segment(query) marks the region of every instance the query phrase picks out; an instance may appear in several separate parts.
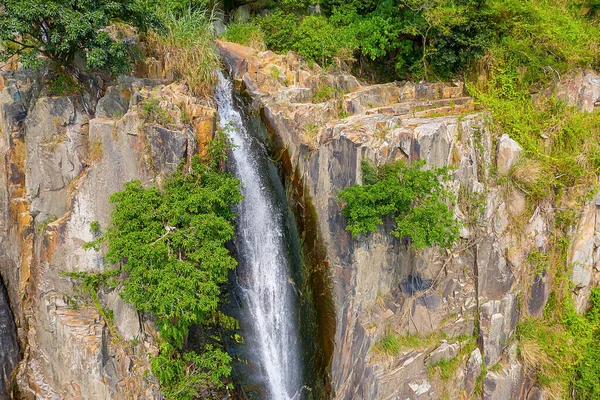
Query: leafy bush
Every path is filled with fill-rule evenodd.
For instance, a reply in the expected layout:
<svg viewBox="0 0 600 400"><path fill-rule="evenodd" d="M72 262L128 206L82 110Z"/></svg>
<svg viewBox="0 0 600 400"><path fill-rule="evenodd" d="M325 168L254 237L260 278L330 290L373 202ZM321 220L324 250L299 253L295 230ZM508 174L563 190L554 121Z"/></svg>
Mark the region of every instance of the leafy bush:
<svg viewBox="0 0 600 400"><path fill-rule="evenodd" d="M444 168L423 170L424 162L418 162L412 167L407 166L403 161L375 168L363 162L363 185L355 185L340 191L339 198L345 202L343 214L348 220L347 229L354 235L376 231L383 222L383 218L389 216L393 217L396 225L392 233L396 237L411 239L414 247L418 249L428 246L438 245L447 248L452 246L458 236L458 224L449 205L453 202L451 193L445 189L441 181L449 178Z"/></svg>
<svg viewBox="0 0 600 400"><path fill-rule="evenodd" d="M265 35L259 26L254 23L235 23L228 25L227 29L223 36L224 39L260 50L266 50L265 39Z"/></svg>
<svg viewBox="0 0 600 400"><path fill-rule="evenodd" d="M304 17L297 28L294 32L292 49L308 60L317 61L324 65L330 64L335 57L343 57L347 53L351 54L351 50L347 48L348 43L345 39L345 31L329 23L328 19L322 16L311 15Z"/></svg>
<svg viewBox="0 0 600 400"><path fill-rule="evenodd" d="M107 0L89 1L67 0L0 0L0 39L3 43L1 57L5 61L13 55L19 55L21 61L28 67L37 67L42 63L38 56L43 55L59 65L70 65L78 54L84 57L88 68L96 68L116 74L130 72L130 57L129 46L125 40L114 39L106 28L115 21L131 24L143 32L159 23L152 8L143 0Z"/></svg>
<svg viewBox="0 0 600 400"><path fill-rule="evenodd" d="M300 23L300 18L294 14L289 13L285 13L281 10L278 10L273 13L266 16L256 18L255 22L264 33L265 43L268 48L276 52L286 52L292 49L294 45L294 33Z"/></svg>
<svg viewBox="0 0 600 400"><path fill-rule="evenodd" d="M151 362L153 374L157 377L166 396L173 399L193 399L202 390L221 387L223 378L229 376L231 358L221 349L219 336L208 335L200 353L190 350L182 351L191 325L201 325L208 333L220 325L220 320L228 320L218 310L221 297L221 286L227 279L229 270L238 264L224 245L234 237L232 204L241 200L239 181L229 174L218 171L218 165L225 155L225 138L222 132L210 145L208 151L210 158L201 162L197 155L193 158L190 172L179 171L164 183L164 190L160 191L155 187L144 188L138 180L127 183L124 191L113 194L109 199L114 205L111 224L106 233L90 245L96 248L105 241L109 248L105 260L126 272L121 296L139 311L147 312L156 316L155 324L160 334L160 352Z"/></svg>
<svg viewBox="0 0 600 400"><path fill-rule="evenodd" d="M270 49L277 52L295 51L309 61L316 61L324 65L330 64L337 57L347 58L352 54L351 42L347 36L345 29L332 24L325 16L312 15L300 17L292 13L286 13L279 9L271 14L255 18L253 22L241 24L237 23L230 25L223 37L227 40L246 45L262 49L263 42Z"/></svg>

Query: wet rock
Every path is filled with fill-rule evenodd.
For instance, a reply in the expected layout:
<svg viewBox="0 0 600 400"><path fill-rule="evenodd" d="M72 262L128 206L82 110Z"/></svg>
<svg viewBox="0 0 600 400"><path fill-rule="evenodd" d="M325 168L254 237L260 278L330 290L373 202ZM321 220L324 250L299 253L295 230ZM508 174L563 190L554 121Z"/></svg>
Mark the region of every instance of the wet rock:
<svg viewBox="0 0 600 400"><path fill-rule="evenodd" d="M507 135L508 134L503 134L500 138L498 146L497 161L497 170L499 174L508 174L512 166L517 162L518 158L522 151L521 146Z"/></svg>
<svg viewBox="0 0 600 400"><path fill-rule="evenodd" d="M433 282L432 280L428 279L424 279L419 275L413 275L411 274L404 279L399 285L402 292L407 296L413 296L416 292L424 291L430 288Z"/></svg>
<svg viewBox="0 0 600 400"><path fill-rule="evenodd" d="M548 299L550 287L548 281L547 272L543 271L539 274L535 275L533 284L532 285L528 302L528 307L529 313L533 316L540 317L542 316L544 307Z"/></svg>

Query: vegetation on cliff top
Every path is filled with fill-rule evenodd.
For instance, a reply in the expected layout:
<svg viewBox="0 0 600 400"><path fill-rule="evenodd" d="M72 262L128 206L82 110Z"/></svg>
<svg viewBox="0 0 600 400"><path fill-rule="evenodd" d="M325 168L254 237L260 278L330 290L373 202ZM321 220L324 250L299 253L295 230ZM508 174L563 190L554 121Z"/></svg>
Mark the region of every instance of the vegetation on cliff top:
<svg viewBox="0 0 600 400"><path fill-rule="evenodd" d="M98 1L62 0L0 0L0 39L2 43L1 58L5 61L16 54L26 66L35 67L41 65L42 61L39 56L42 55L61 65L71 65L78 54L84 58L86 67L90 69L96 68L117 74L129 72L132 48L124 38L116 39L107 26L118 22L132 25L143 32L159 24L156 15L147 2L140 0L102 0Z"/></svg>
<svg viewBox="0 0 600 400"><path fill-rule="evenodd" d="M141 0L60 1L56 0L0 0L0 60L18 59L27 68L39 68L51 60L52 76L48 79L52 94L82 94L85 85L79 85L80 69L116 75L129 73L135 63L150 55L164 62L165 69L169 71L178 79L186 80L192 93L199 96L211 95L215 80L215 71L220 65L214 42L213 16L206 11L207 0L171 0L160 2Z"/></svg>

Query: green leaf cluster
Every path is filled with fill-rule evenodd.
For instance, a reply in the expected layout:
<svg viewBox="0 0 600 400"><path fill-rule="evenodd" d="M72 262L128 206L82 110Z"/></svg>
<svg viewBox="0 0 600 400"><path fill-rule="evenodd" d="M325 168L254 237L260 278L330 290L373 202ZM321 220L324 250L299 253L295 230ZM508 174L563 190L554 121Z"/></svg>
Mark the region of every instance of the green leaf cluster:
<svg viewBox="0 0 600 400"><path fill-rule="evenodd" d="M324 65L330 64L337 58L348 59L357 58L371 69L380 69L387 79L409 76L431 78L446 78L464 69L467 64L482 54L489 45L493 35L489 23L490 15L482 6L484 0L377 0L344 2L335 0L321 0L320 5L325 14L319 15L307 15L307 7L290 8L281 3L269 15L256 17L250 24L263 30L267 47L276 52L296 51L309 61L317 61ZM230 40L244 42L238 37L230 37L225 37Z"/></svg>
<svg viewBox="0 0 600 400"><path fill-rule="evenodd" d="M445 168L423 169L424 163L419 161L410 167L401 161L376 168L363 161L363 185L356 184L339 192L339 198L344 201L343 215L347 218L347 229L354 235L376 231L386 217L394 217L395 227L392 231L393 235L400 238L410 238L414 247L420 249L429 246L437 245L446 248L451 247L457 238L459 226L454 217L451 206L454 201L452 194L441 183L449 178Z"/></svg>
<svg viewBox="0 0 600 400"><path fill-rule="evenodd" d="M160 335L159 354L151 360L152 372L158 379L167 398L176 399L191 399L222 387L223 381L231 372L231 358L222 348L221 338L213 333L221 328L230 330L236 322L219 311L222 286L228 279L228 272L238 264L226 248L226 243L233 239L234 235L232 204L241 201L239 181L229 173L222 172L219 167L226 154L226 138L224 132L219 132L207 148L208 157L203 160L194 155L189 170L181 169L165 181L162 191L154 187L145 188L139 180L126 183L125 190L111 195L110 200L114 205L111 224L102 236L87 246L97 248L104 243L109 244L105 260L117 267L110 271L120 271L124 280L120 295L138 310L154 315L156 326ZM191 326L200 326L204 332L200 351L194 351L186 341ZM98 287L98 276L84 276L83 286Z"/></svg>
<svg viewBox="0 0 600 400"><path fill-rule="evenodd" d="M17 53L25 66L34 67L41 65L40 54L60 65L70 65L78 54L84 58L87 68L91 69L95 68L116 74L130 72L130 46L125 39L115 39L106 27L115 23L126 23L144 31L158 24L153 7L145 0L21 0L0 0L0 39L3 45L0 55L4 61Z"/></svg>
<svg viewBox="0 0 600 400"><path fill-rule="evenodd" d="M526 364L531 364L537 372L537 379L541 385L555 389L555 393L559 398L596 399L600 398L600 365L598 361L600 357L600 288L592 288L590 296L590 308L584 315L580 315L576 312L574 304L569 293L560 301L553 292L544 311L544 317L540 319L528 318L520 322L517 327L517 337L520 343L519 351ZM527 350L533 342L535 353Z"/></svg>

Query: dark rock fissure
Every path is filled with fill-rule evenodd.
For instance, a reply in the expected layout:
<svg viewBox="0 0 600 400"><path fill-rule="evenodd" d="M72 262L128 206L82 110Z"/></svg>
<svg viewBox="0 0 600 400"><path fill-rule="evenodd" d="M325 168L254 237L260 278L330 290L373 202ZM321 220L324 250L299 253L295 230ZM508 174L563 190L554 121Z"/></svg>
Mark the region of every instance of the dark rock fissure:
<svg viewBox="0 0 600 400"><path fill-rule="evenodd" d="M0 277L0 400L10 400L9 395L13 371L14 371L20 359L19 348L17 337L17 333L12 310L10 306L8 295L1 275Z"/></svg>

